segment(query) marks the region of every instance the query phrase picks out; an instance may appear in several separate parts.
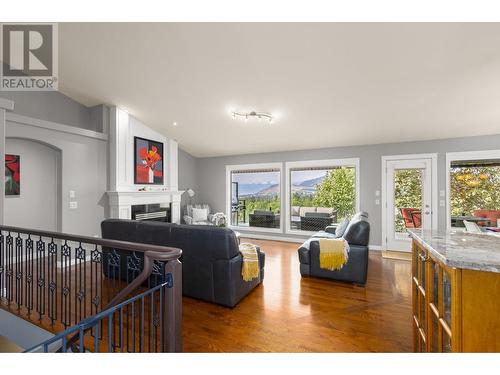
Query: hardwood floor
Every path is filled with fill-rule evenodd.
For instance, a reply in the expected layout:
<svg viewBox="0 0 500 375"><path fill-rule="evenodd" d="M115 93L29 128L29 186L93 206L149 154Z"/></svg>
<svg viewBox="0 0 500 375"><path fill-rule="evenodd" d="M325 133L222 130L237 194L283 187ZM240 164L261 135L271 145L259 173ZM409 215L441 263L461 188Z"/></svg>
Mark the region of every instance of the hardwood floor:
<svg viewBox="0 0 500 375"><path fill-rule="evenodd" d="M259 244L266 253L265 281L234 308L230 309L185 297L183 307L184 352L410 352L412 347L411 314L411 262L381 258L380 252L371 252L369 262L368 281L365 287L358 287L351 284L311 278L301 279L297 254L297 244L284 242L257 240L247 240Z"/></svg>
<svg viewBox="0 0 500 375"><path fill-rule="evenodd" d="M411 311L411 263L403 260L384 259L379 252L371 252L369 261L368 282L364 288L352 284L312 278L301 278L297 253L298 244L282 242L251 239L247 241L259 244L266 254L265 277L263 284L255 289L233 309L227 308L186 297L183 298L183 351L188 352L408 352L412 350ZM13 304L8 310L52 332L60 332L64 329L60 323L52 325L47 317L39 321L35 312L29 317L26 308L17 310ZM73 323L80 319L73 310L71 316ZM103 337L101 345L107 348L107 338ZM88 347L92 347L91 337L86 339ZM87 316L92 314L87 305ZM56 291L60 302L59 287Z"/></svg>

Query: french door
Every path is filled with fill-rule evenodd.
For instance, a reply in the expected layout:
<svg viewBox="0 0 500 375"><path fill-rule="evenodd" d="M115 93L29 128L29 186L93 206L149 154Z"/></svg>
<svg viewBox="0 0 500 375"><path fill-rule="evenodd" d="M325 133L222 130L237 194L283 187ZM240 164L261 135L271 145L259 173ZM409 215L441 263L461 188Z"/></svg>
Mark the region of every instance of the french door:
<svg viewBox="0 0 500 375"><path fill-rule="evenodd" d="M411 241L408 236L407 230L411 228L420 229L431 229L436 226L434 210L435 212L433 193L437 188L433 170L436 164L435 156L425 157L408 157L383 160L385 171L385 181L383 195L383 209L385 221L383 237L384 250L404 251L411 252Z"/></svg>

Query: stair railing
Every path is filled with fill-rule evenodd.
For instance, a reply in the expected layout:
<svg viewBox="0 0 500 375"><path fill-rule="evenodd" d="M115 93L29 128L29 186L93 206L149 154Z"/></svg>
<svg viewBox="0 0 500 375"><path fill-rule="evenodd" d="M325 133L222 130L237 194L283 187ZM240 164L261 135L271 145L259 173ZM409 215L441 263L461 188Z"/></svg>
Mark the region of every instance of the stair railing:
<svg viewBox="0 0 500 375"><path fill-rule="evenodd" d="M59 333L94 318L100 313L111 309L143 291L149 292L161 284L164 288L160 309L159 298L152 298L147 308L156 314L151 321L157 327L162 325L162 336L161 351L181 351L182 347L181 327L182 319L182 273L179 258L182 253L180 249L175 248L36 230L6 226L0 226L0 306L55 333ZM88 336L85 331L83 335L79 334L78 340ZM126 333L135 336L135 331ZM72 336L70 344L75 340Z"/></svg>

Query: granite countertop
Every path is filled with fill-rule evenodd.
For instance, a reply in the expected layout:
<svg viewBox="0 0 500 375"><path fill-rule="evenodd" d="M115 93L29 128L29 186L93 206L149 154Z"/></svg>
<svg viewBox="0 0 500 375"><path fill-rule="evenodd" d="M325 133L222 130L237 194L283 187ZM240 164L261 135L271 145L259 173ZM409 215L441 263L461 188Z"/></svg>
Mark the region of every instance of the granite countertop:
<svg viewBox="0 0 500 375"><path fill-rule="evenodd" d="M448 266L458 268L500 273L500 236L491 234L475 234L458 231L442 231L428 230L412 229L408 231L411 237L419 243L430 252L431 256Z"/></svg>

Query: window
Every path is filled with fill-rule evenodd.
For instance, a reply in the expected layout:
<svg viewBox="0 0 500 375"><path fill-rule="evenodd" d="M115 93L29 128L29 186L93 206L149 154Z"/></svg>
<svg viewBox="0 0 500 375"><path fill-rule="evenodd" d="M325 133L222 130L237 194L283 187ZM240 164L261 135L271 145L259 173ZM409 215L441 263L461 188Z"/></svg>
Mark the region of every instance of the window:
<svg viewBox="0 0 500 375"><path fill-rule="evenodd" d="M299 162L286 163L287 177L287 231L305 233L323 230L326 226L340 222L352 216L359 208L359 159L343 159L337 160Z"/></svg>
<svg viewBox="0 0 500 375"><path fill-rule="evenodd" d="M281 163L276 164L263 164L232 166L227 166L228 193L228 216L230 221L230 225L241 229L250 228L254 230L267 231L280 231L281 225Z"/></svg>
<svg viewBox="0 0 500 375"><path fill-rule="evenodd" d="M449 168L449 226L456 228L464 228L464 220L472 222L480 227L496 227L500 224L498 220L500 219L500 157L495 158L491 154L492 158L482 159L466 159L467 156L473 157L475 153L464 153L464 155L459 156L459 160L449 160L448 164ZM453 158L448 156L449 159Z"/></svg>

